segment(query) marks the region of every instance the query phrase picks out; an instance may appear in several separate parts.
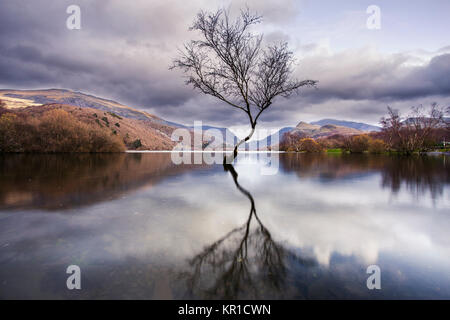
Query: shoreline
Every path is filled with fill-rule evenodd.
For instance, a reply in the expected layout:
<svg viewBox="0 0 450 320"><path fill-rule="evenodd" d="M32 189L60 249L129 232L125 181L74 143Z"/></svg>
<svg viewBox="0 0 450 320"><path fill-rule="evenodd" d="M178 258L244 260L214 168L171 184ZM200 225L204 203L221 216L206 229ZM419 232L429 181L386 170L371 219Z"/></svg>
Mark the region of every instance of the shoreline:
<svg viewBox="0 0 450 320"><path fill-rule="evenodd" d="M217 150L219 151L210 150L212 151L198 150L124 150L126 151L112 152L19 152L21 151L13 152L0 152L0 155L7 154L102 154L141 153L222 153L226 154L233 153L232 150L223 151ZM285 153L290 154L303 154L309 152L303 151L298 152L294 151L265 151L243 150L238 153L241 154L253 154L266 153L281 154ZM342 151L326 151L321 154L354 154L359 155L363 154L380 155L407 155L396 152L372 153L365 152L361 153L353 153ZM408 156L415 155L427 155L431 156L440 155L445 155L450 156L450 151L430 151L428 152L417 152L409 154ZM314 152L310 154L319 154Z"/></svg>

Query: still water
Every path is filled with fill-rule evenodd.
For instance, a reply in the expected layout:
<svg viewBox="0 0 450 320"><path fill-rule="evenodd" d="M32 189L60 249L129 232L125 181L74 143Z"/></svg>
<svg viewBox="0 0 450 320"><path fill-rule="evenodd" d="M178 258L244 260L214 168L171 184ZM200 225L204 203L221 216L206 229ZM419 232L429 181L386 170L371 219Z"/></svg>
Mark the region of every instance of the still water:
<svg viewBox="0 0 450 320"><path fill-rule="evenodd" d="M132 154L0 155L0 298L41 299L237 299L246 298L267 299L450 299L450 180L449 159L444 156L415 157L332 155L280 154L277 174L263 175L260 170L268 164L258 156L242 154L232 168L208 164L174 165L169 153ZM81 290L67 290L68 265L78 265L81 270ZM381 271L381 289L369 290L366 285L369 265L378 265Z"/></svg>

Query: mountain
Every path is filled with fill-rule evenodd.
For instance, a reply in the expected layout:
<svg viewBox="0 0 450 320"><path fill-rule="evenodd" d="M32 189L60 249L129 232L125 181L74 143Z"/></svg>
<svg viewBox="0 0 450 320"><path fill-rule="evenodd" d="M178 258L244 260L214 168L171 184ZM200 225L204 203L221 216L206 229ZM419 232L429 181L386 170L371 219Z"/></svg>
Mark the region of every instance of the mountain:
<svg viewBox="0 0 450 320"><path fill-rule="evenodd" d="M299 122L296 127L284 127L277 132L266 138L258 141L252 141L246 145L249 150L256 150L262 147L269 146L273 148L277 145L275 137L278 134L278 141L282 140L284 134L288 132L294 134L300 138L305 137L318 138L322 138L334 135L354 135L372 131L380 131L382 128L363 123L331 119L323 119L321 120L309 123L302 121Z"/></svg>
<svg viewBox="0 0 450 320"><path fill-rule="evenodd" d="M290 132L295 128L293 127L285 127L265 138L259 140L253 141L251 141L245 145L246 149L251 150L266 149L267 146L272 147L278 145L281 140L286 132Z"/></svg>
<svg viewBox="0 0 450 320"><path fill-rule="evenodd" d="M322 119L322 120L311 122L312 125L317 125L321 126L328 125L334 125L346 127L355 129L366 132L375 131L380 131L381 129L380 127L371 125L365 123L348 121L344 120L328 119Z"/></svg>
<svg viewBox="0 0 450 320"><path fill-rule="evenodd" d="M349 127L330 124L322 125L322 126L314 124L309 124L304 122L301 122L289 133L297 135L301 137L322 138L334 135L350 135L359 134L363 133L363 131Z"/></svg>
<svg viewBox="0 0 450 320"><path fill-rule="evenodd" d="M0 92L0 98L7 106L16 108L25 107L32 105L41 105L54 103L74 106L84 108L86 107L114 113L122 117L140 120L148 120L165 123L165 121L156 116L143 111L137 110L114 101L97 97L79 92L76 92L64 89L29 90L8 90L2 89Z"/></svg>
<svg viewBox="0 0 450 320"><path fill-rule="evenodd" d="M173 131L182 126L177 124L167 121L149 113L129 107L114 101L97 97L79 92L62 89L50 89L46 90L0 90L0 100L5 104L6 108L11 109L15 112L31 114L39 116L45 111L57 108L63 109L69 112L81 121L89 123L95 122L101 127L109 130L114 134L121 136L129 149L162 150L171 150L175 144L171 139L171 135Z"/></svg>
<svg viewBox="0 0 450 320"><path fill-rule="evenodd" d="M318 138L323 138L334 135L355 135L364 133L363 131L343 126L333 125L326 125L322 126L308 123L302 121L295 127L285 127L281 129L269 136L259 140L254 140L255 138L251 139L251 141L241 146L241 149L250 150L265 150L267 147L274 148L281 142L285 133L291 133L301 138L305 137Z"/></svg>
<svg viewBox="0 0 450 320"><path fill-rule="evenodd" d="M307 132L312 132L316 130L320 129L321 125L314 124L310 124L303 121L300 121L295 128L295 129L300 130Z"/></svg>
<svg viewBox="0 0 450 320"><path fill-rule="evenodd" d="M205 132L205 135L210 138L219 136L218 138L222 140L226 147L231 148L236 144L238 143L240 139L232 132L228 128L212 126L208 125L202 125L202 130L204 131L208 131L209 129L209 132ZM189 129L194 130L194 126L190 126ZM211 131L213 130L217 131L217 135L215 131Z"/></svg>
<svg viewBox="0 0 450 320"><path fill-rule="evenodd" d="M268 146L274 149L282 141L284 133L289 133L294 135L299 138L303 138L310 137L315 139L328 137L334 135L350 135L361 134L365 132L363 131L343 126L333 125L330 124L321 126L314 124L310 124L302 121L295 127L285 127L281 129L275 133L263 139L251 142L245 145L248 150L264 150ZM275 138L278 134L278 139Z"/></svg>
<svg viewBox="0 0 450 320"><path fill-rule="evenodd" d="M171 134L175 128L168 126L151 123L146 121L122 117L112 112L105 112L100 110L87 107L77 107L64 104L53 103L36 106L36 105L23 108L15 108L7 112L15 114L19 119L23 119L31 125L33 120L38 121L42 119L53 110L60 110L64 111L79 122L84 123L92 127L98 128L106 133L120 137L127 149L132 150L136 149L143 150L171 150L175 144L170 138ZM6 111L0 110L0 115Z"/></svg>
<svg viewBox="0 0 450 320"><path fill-rule="evenodd" d="M112 100L101 98L91 95L64 89L26 90L18 90L0 89L0 99L8 108L21 112L37 113L56 108L62 108L86 122L95 122L121 136L126 142L128 148L146 150L171 150L176 143L171 140L171 133L178 128L185 128L191 131L192 136L194 127L168 121L145 111L135 109ZM380 131L379 127L363 123L331 119L324 119L310 123L300 121L296 127L284 127L277 132L263 139L252 141L241 147L250 150L264 149L268 146L273 147L279 143L285 133L289 132L300 137L320 138L337 134L342 135L360 134L369 131ZM231 144L224 141L226 149L231 149L240 139L231 132L228 128L203 125L203 130L215 129L221 133L223 141L229 136ZM202 145L206 146L213 141L216 134L209 133L202 136ZM138 139L142 145L136 148Z"/></svg>
<svg viewBox="0 0 450 320"><path fill-rule="evenodd" d="M421 121L424 121L428 123L432 123L433 122L431 118L427 117L423 118L416 118L410 117L406 119L401 123L408 125L413 125L416 123L421 123ZM444 117L442 118L443 122L442 123L438 123L437 126L438 127L445 128L449 126L450 124L450 117Z"/></svg>
<svg viewBox="0 0 450 320"><path fill-rule="evenodd" d="M172 150L176 143L170 139L174 129L182 128L190 130L193 138L193 127L165 120L150 113L132 108L112 100L102 98L91 95L64 89L18 90L0 89L0 100L5 104L6 108L11 109L15 112L39 115L46 111L57 108L64 109L79 119L85 122L96 122L99 126L110 129L115 134L122 136L129 149L154 150ZM225 128L204 125L202 130L215 129L222 133L224 140L227 133L234 145L239 140L229 129ZM207 133L202 136L202 146L212 142L214 135ZM232 148L228 143L225 147ZM141 147L135 147L141 143Z"/></svg>

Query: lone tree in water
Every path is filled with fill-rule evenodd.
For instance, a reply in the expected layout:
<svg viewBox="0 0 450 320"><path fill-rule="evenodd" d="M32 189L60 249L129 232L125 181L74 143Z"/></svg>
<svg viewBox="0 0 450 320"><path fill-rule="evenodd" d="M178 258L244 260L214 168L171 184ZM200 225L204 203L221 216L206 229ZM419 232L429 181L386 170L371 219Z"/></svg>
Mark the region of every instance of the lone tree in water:
<svg viewBox="0 0 450 320"><path fill-rule="evenodd" d="M175 60L172 68L181 68L187 75L186 85L191 85L203 93L217 98L234 108L242 110L248 117L251 127L249 135L237 143L234 149L233 157L236 157L239 146L250 139L254 133L257 122L262 113L270 107L277 96L288 97L294 93L298 93L299 88L305 86L313 86L318 82L313 80L306 80L300 81L292 78L294 60L293 54L288 48L287 43L283 43L272 45L262 48L263 35L256 35L250 32L250 27L261 22L262 17L251 13L247 10L242 10L239 17L234 21L230 21L228 12L221 10L211 13L201 11L197 16L191 29L201 32L201 40L193 40L185 44L179 58Z"/></svg>

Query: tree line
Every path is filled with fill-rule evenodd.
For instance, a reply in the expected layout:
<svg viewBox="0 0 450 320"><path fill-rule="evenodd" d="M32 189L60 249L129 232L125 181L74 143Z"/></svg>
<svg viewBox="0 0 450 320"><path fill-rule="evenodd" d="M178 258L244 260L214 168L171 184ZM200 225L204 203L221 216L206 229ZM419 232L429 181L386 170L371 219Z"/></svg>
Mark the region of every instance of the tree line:
<svg viewBox="0 0 450 320"><path fill-rule="evenodd" d="M379 121L382 127L381 132L374 132L352 136L334 135L324 138L313 139L301 134L288 132L284 134L280 143L280 150L284 151L307 152L322 152L328 149L340 149L347 152L356 153L368 152L373 153L396 152L404 154L411 154L417 152L425 152L437 149L445 149L450 140L450 128L448 118L443 117L449 112L449 106L445 109L440 107L434 102L428 109L422 106L412 107L410 112L405 116L401 115L398 110L388 107L388 114Z"/></svg>

